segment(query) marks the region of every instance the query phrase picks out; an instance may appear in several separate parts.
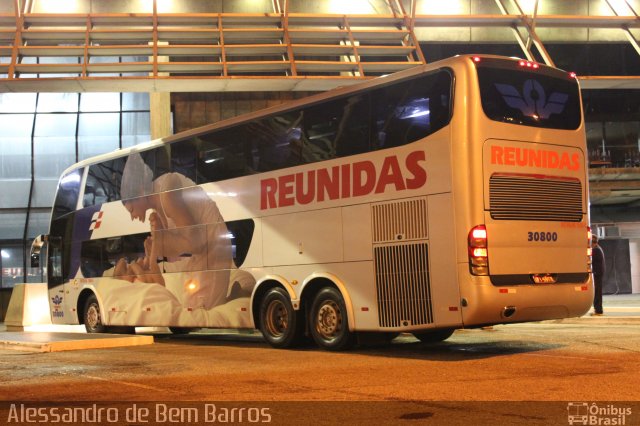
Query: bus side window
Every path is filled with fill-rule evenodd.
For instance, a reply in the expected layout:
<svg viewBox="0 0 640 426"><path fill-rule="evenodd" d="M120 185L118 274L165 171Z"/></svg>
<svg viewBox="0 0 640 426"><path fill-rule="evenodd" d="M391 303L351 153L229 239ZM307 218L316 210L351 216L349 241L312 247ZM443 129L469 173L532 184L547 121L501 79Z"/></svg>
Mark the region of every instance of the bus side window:
<svg viewBox="0 0 640 426"><path fill-rule="evenodd" d="M171 172L178 173L188 178L195 183L196 181L196 161L197 153L195 143L196 142L191 139L180 141L170 145L170 151L171 164L170 168ZM155 173L159 174L157 169Z"/></svg>
<svg viewBox="0 0 640 426"><path fill-rule="evenodd" d="M145 257L144 241L149 237L149 233L143 233L123 236L84 241L81 243L80 256L80 268L85 278L92 278L104 276L113 276L117 262L122 259L129 263Z"/></svg>
<svg viewBox="0 0 640 426"><path fill-rule="evenodd" d="M421 77L397 83L372 92L372 97L374 101L373 114L376 130L376 148L381 149L407 144L423 138L442 128L449 122L450 116L451 89L452 81L450 73L446 71L441 71Z"/></svg>
<svg viewBox="0 0 640 426"><path fill-rule="evenodd" d="M153 149L141 152L140 155L144 163L148 168L147 173L151 172L151 176L145 176L141 178L147 182L147 178L153 182L159 177L170 172L171 168L169 149L168 145L164 145ZM143 185L144 189L144 195L151 195L155 192L153 185ZM140 175L143 176L144 172Z"/></svg>
<svg viewBox="0 0 640 426"><path fill-rule="evenodd" d="M198 164L197 183L200 184L210 182L214 182L221 179L223 175L222 168L222 164L224 160L224 156L223 149L214 143L210 142L205 142L200 146L200 150L198 154Z"/></svg>
<svg viewBox="0 0 640 426"><path fill-rule="evenodd" d="M172 156L172 149L173 147L167 144L153 149L154 150L149 151L149 155L154 159L149 162L153 164L152 170L153 172L153 180L157 179L161 175L171 172L176 171L181 173L183 171L181 167L178 167L178 170L174 170L174 159Z"/></svg>
<svg viewBox="0 0 640 426"><path fill-rule="evenodd" d="M336 137L336 155L340 157L368 152L370 147L371 119L371 112L370 97L366 94L357 94L348 98L343 106L343 113Z"/></svg>
<svg viewBox="0 0 640 426"><path fill-rule="evenodd" d="M303 160L308 163L367 152L369 147L370 119L370 112L369 97L365 94L356 94L347 98L343 98L323 103L309 108L305 110L304 127L304 134L305 138L302 153Z"/></svg>
<svg viewBox="0 0 640 426"><path fill-rule="evenodd" d="M83 277L87 278L100 277L103 275L105 270L113 266L113 265L106 263L104 248L104 240L90 240L88 241L83 241L81 245L80 258L80 268Z"/></svg>
<svg viewBox="0 0 640 426"><path fill-rule="evenodd" d="M279 115L267 117L250 123L248 127L250 136L249 140L255 140L255 146L250 147L252 161L257 171L262 172L295 166L303 163L302 156L303 143L302 124L304 114L301 110L291 112L285 112Z"/></svg>
<svg viewBox="0 0 640 426"><path fill-rule="evenodd" d="M125 161L125 157L116 159L97 164L91 165L88 173L83 196L83 207L102 204L102 203L120 200L120 188Z"/></svg>
<svg viewBox="0 0 640 426"><path fill-rule="evenodd" d="M248 126L244 125L199 136L194 143L194 147L197 151L197 184L224 180L255 173L252 157L247 153L247 147L251 140L251 135L247 134Z"/></svg>
<svg viewBox="0 0 640 426"><path fill-rule="evenodd" d="M80 184L83 172L83 169L78 169L70 172L61 178L59 182L56 198L54 203L53 216L53 220L76 210L80 189Z"/></svg>

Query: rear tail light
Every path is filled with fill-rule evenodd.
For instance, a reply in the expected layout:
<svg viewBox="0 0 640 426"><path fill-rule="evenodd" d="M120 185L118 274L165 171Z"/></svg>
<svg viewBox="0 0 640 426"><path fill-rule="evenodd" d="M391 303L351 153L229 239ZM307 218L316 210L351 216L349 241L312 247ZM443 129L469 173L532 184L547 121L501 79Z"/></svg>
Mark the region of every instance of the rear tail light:
<svg viewBox="0 0 640 426"><path fill-rule="evenodd" d="M488 256L487 233L485 225L477 225L470 230L468 237L468 248L470 271L473 275L488 275Z"/></svg>

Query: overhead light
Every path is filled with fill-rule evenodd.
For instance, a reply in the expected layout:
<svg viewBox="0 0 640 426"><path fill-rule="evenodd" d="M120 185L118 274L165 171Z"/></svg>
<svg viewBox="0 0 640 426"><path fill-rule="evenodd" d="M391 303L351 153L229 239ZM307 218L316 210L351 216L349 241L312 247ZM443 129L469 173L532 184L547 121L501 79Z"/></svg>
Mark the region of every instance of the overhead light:
<svg viewBox="0 0 640 426"><path fill-rule="evenodd" d="M39 11L45 13L79 13L83 11L79 0L68 0L64 1L58 0L42 0L38 3Z"/></svg>
<svg viewBox="0 0 640 426"><path fill-rule="evenodd" d="M369 1L367 0L351 0L347 2L343 0L331 0L328 5L329 11L328 9L327 13L354 14L365 14L372 13L373 9Z"/></svg>
<svg viewBox="0 0 640 426"><path fill-rule="evenodd" d="M528 14L530 15L534 13L534 10L536 7L537 0L520 0L519 3L523 13Z"/></svg>
<svg viewBox="0 0 640 426"><path fill-rule="evenodd" d="M7 259L11 257L8 251L4 250L1 250L0 253L1 253L1 257L5 259Z"/></svg>
<svg viewBox="0 0 640 426"><path fill-rule="evenodd" d="M621 16L633 16L633 11L629 3L625 0L610 0L607 2L616 15Z"/></svg>

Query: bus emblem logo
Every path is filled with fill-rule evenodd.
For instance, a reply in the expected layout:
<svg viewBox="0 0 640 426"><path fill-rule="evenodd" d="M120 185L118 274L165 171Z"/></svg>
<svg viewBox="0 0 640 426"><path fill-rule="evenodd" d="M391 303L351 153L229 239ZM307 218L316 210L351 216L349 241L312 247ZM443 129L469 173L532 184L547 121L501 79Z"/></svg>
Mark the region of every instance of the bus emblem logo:
<svg viewBox="0 0 640 426"><path fill-rule="evenodd" d="M536 118L545 119L554 114L559 114L563 112L569 97L568 94L555 92L550 95L548 100L543 86L538 82L532 79L525 81L522 90L522 94L513 86L506 84L496 84L495 86L502 96L508 106L519 110L526 116L530 116Z"/></svg>
<svg viewBox="0 0 640 426"><path fill-rule="evenodd" d="M103 213L104 212L100 211L99 212L95 212L92 217L91 224L89 228L90 232L91 231L100 227L103 214Z"/></svg>
<svg viewBox="0 0 640 426"><path fill-rule="evenodd" d="M62 305L63 298L58 295L54 296L56 297L51 298L52 301L54 306L54 311L53 309L52 315L53 317L60 318L64 317L64 312L61 308L61 303Z"/></svg>

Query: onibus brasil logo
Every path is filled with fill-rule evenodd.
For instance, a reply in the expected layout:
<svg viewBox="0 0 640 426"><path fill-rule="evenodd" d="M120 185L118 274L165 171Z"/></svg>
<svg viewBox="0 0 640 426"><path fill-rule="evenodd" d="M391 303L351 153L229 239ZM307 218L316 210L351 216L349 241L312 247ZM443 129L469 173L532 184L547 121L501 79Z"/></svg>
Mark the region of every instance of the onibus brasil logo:
<svg viewBox="0 0 640 426"><path fill-rule="evenodd" d="M632 415L632 409L629 407L624 407L613 404L578 402L571 402L567 404L568 425L608 425L612 426L627 425L631 424L629 417Z"/></svg>

